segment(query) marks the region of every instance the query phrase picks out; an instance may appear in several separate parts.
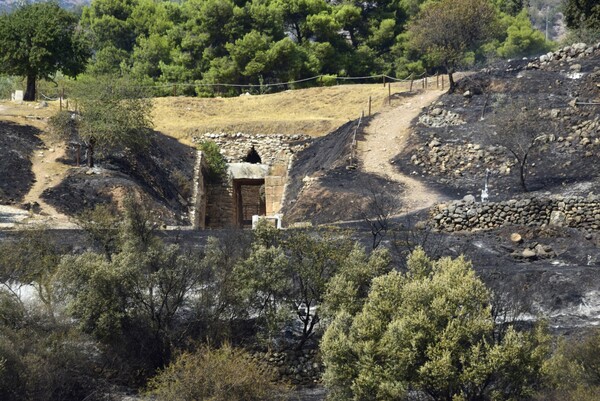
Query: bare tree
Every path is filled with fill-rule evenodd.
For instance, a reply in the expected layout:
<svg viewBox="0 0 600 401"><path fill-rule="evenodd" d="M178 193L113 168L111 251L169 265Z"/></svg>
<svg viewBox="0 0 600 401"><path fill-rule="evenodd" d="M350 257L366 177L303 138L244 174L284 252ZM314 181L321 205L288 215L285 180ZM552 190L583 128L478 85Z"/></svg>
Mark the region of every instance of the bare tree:
<svg viewBox="0 0 600 401"><path fill-rule="evenodd" d="M392 228L391 217L400 214L402 210L402 205L395 191L391 191L385 186L378 185L372 181L365 181L363 189L363 202L359 202L358 213L363 221L367 224L371 232L372 238L372 248L376 249L384 238Z"/></svg>
<svg viewBox="0 0 600 401"><path fill-rule="evenodd" d="M492 118L492 122L495 130L491 135L491 139L493 143L506 149L517 161L519 168L519 180L523 191L527 192L526 179L526 172L531 153L542 144L541 140L544 136L540 129L552 123L550 121L542 120L542 111L530 108L532 102L525 99L518 100L504 101L499 102Z"/></svg>

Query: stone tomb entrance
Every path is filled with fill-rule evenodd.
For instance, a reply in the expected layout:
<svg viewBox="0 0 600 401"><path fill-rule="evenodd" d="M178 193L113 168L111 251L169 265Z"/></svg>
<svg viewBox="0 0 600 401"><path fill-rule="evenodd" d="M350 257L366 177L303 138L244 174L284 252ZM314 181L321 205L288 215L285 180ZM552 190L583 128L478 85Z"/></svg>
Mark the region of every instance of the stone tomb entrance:
<svg viewBox="0 0 600 401"><path fill-rule="evenodd" d="M235 225L239 227L247 227L252 225L252 215L264 216L267 212L266 207L265 180L269 171L269 166L264 164L242 163L229 163L229 172L232 180L234 207Z"/></svg>
<svg viewBox="0 0 600 401"><path fill-rule="evenodd" d="M265 190L265 179L233 179L233 195L235 200L236 222L238 227L246 227L252 225L252 216L255 215L264 216L266 213Z"/></svg>

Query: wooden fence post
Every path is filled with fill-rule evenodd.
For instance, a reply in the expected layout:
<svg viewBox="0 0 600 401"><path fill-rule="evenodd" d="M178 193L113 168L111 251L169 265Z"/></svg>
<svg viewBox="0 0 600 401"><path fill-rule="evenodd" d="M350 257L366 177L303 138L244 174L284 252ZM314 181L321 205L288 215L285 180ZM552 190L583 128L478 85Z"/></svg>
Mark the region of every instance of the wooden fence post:
<svg viewBox="0 0 600 401"><path fill-rule="evenodd" d="M410 87L409 91L412 92L413 90L413 79L411 75L410 86Z"/></svg>
<svg viewBox="0 0 600 401"><path fill-rule="evenodd" d="M372 100L371 96L369 96L368 109L368 116L371 116L371 110Z"/></svg>
<svg viewBox="0 0 600 401"><path fill-rule="evenodd" d="M391 83L388 83L388 104L391 105Z"/></svg>
<svg viewBox="0 0 600 401"><path fill-rule="evenodd" d="M437 72L436 79L436 88L439 89L439 72Z"/></svg>
<svg viewBox="0 0 600 401"><path fill-rule="evenodd" d="M442 90L444 90L444 75L442 75Z"/></svg>
<svg viewBox="0 0 600 401"><path fill-rule="evenodd" d="M385 75L382 76L383 80L383 86L385 89L386 83L385 77L386 79Z"/></svg>

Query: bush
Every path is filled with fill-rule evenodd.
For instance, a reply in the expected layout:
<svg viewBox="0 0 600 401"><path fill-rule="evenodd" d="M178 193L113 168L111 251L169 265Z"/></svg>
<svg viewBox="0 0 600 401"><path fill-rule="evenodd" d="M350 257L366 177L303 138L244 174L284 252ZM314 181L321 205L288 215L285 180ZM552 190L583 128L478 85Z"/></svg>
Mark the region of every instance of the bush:
<svg viewBox="0 0 600 401"><path fill-rule="evenodd" d="M323 379L330 389L330 400L366 399L391 400L405 399L410 393L418 392L440 401L522 400L531 395L540 378L542 363L545 359L548 338L542 329L529 333L518 332L510 326L503 334L496 325L490 309L490 293L465 258L431 260L418 248L409 256L407 273L392 272L374 279L362 310L354 315L345 310L339 313L324 335L321 345L326 371Z"/></svg>
<svg viewBox="0 0 600 401"><path fill-rule="evenodd" d="M325 75L321 76L321 86L335 86L337 83L337 75Z"/></svg>
<svg viewBox="0 0 600 401"><path fill-rule="evenodd" d="M197 353L185 353L179 356L176 361L163 370L149 382L148 388L150 394L163 401L191 401L196 400L219 401L255 401L280 399L282 392L273 382L274 376L265 365L253 359L247 352L226 345L219 349L212 349L208 347L202 347Z"/></svg>
<svg viewBox="0 0 600 401"><path fill-rule="evenodd" d="M212 141L204 141L199 144L199 148L205 155L208 167L207 177L209 181L213 183L221 181L225 175L227 168L227 164L223 156L220 152L218 145Z"/></svg>

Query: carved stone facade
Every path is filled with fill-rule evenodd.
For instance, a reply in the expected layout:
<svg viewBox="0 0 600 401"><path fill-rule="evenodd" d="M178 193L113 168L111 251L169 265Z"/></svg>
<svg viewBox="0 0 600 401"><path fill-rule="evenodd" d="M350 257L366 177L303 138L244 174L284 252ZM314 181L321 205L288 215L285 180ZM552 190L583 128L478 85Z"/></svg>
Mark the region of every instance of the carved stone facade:
<svg viewBox="0 0 600 401"><path fill-rule="evenodd" d="M308 146L310 137L295 135L291 136L279 135L222 134L207 134L193 140L198 143L209 140L216 143L229 165L227 179L220 184L207 185L202 177L194 184L200 193L206 193L205 205L197 205L200 208L204 207L205 213L199 211L192 215L195 228L251 227L252 215L271 216L279 214L283 203L288 176L288 171L294 154ZM194 202L198 204L198 197ZM202 215L206 216L200 221Z"/></svg>

